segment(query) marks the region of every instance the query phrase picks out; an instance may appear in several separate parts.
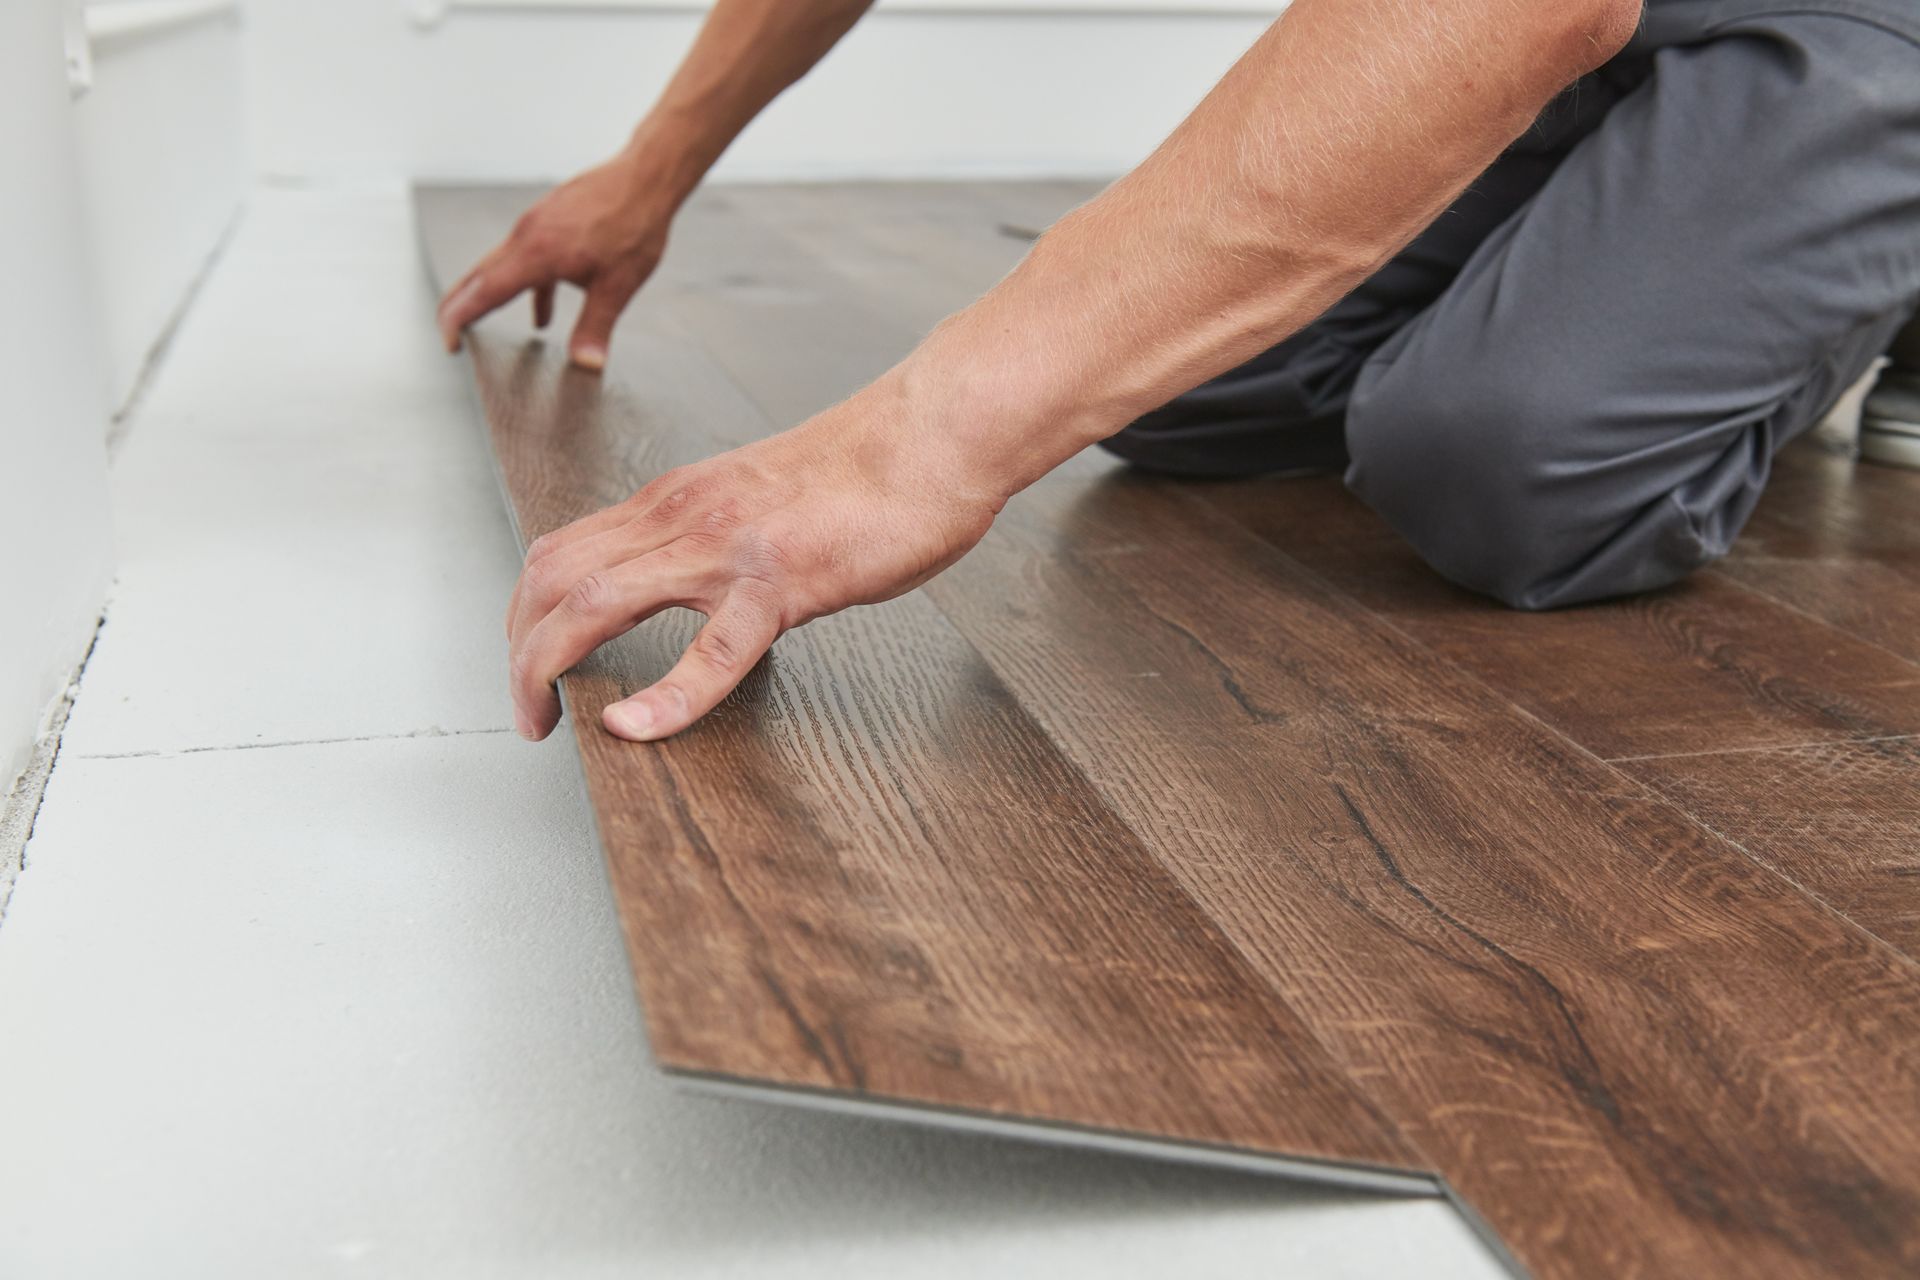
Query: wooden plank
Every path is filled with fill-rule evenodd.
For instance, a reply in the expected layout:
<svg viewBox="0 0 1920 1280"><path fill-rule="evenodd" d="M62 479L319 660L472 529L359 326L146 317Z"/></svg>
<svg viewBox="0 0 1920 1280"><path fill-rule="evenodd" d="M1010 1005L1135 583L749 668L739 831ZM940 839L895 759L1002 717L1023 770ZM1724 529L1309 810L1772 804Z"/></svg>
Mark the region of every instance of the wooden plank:
<svg viewBox="0 0 1920 1280"><path fill-rule="evenodd" d="M1912 971L1898 958L1610 770L1253 539L1174 504L1169 484L1065 479L1018 498L984 547L926 588L1134 826L1399 1118L1409 1134L1526 1262L1541 1274L1878 1274L1913 1260L1914 1146ZM828 309L866 281L838 264L862 256L863 221L839 218L836 242L809 236L830 258L790 269L787 286ZM857 303L912 319L949 300L932 281L917 311L898 306L899 285L860 293ZM1414 564L1413 609L1461 610L1464 593L1426 594L1432 576ZM1892 1098L1904 1136L1865 1149ZM1815 1052L1781 1071L1770 1059L1783 1036ZM939 258L949 231L926 219L918 257ZM1878 1070L1890 1054L1908 1063L1864 1086L1847 1063ZM773 242L736 233L732 249L752 261ZM1850 1006L1834 1026L1810 1027L1836 996ZM785 211L762 204L778 231ZM1871 1191L1833 1196L1839 1182Z"/></svg>
<svg viewBox="0 0 1920 1280"><path fill-rule="evenodd" d="M1920 878L1910 873L1903 833L1913 830L1920 775L1911 757L1879 744L1912 733L1920 716L1920 669L1891 649L1903 613L1920 620L1920 584L1900 581L1920 536L1903 552L1894 541L1899 524L1876 523L1876 545L1848 554L1792 559L1784 549L1832 544L1789 542L1782 515L1762 524L1763 554L1745 556L1738 581L1714 571L1655 596L1550 614L1510 614L1441 581L1388 529L1329 477L1300 481L1266 480L1207 489L1208 502L1527 709L1674 802L1883 939L1919 958ZM1820 526L1847 529L1849 521L1829 506ZM1786 492L1772 510L1811 496Z"/></svg>
<svg viewBox="0 0 1920 1280"><path fill-rule="evenodd" d="M940 319L992 283L987 273L1009 269L1026 247L1021 243L955 252L954 262L970 262L965 283L944 278L934 293L946 306L906 300L925 289L925 276L905 266L907 256L897 248L887 255L896 265L889 288L875 288L871 273L844 266L885 252L867 249L862 189L802 196L765 186L709 189L676 222L673 253L682 255L672 275L650 284L644 305L680 331L696 334L760 409L779 426L793 425L853 393L891 367ZM847 234L856 230L863 238L860 258L823 258L832 233ZM1064 475L1099 474L1112 466L1098 451L1089 451L1062 468ZM1070 206L1074 185L1029 198L1024 207ZM982 206L970 237L976 241L992 217ZM802 225L790 235L783 213ZM938 192L929 198L944 206L948 197ZM797 217L797 207L811 207L808 218ZM914 224L904 223L901 235L912 235Z"/></svg>
<svg viewBox="0 0 1920 1280"><path fill-rule="evenodd" d="M1920 731L1920 669L1873 645L1716 574L1701 574L1665 591L1600 605L1530 615L1506 611L1443 581L1332 477L1257 480L1213 487L1206 494L1213 506L1435 649L1601 757L1612 759L1892 735Z"/></svg>
<svg viewBox="0 0 1920 1280"><path fill-rule="evenodd" d="M869 1094L875 1078L952 1090L972 1110L1067 1117L1118 1105L1127 1082L1098 1075L1095 1089L1001 1071L968 1083L885 1060L895 1030L991 1037L993 1019L872 1009L871 989L848 978L869 950L813 941L829 927L863 937L899 916L957 993L1019 978L1017 962L950 936L948 899L975 891L951 866L971 839L1021 844L1020 826L1063 841L1071 892L1117 892L1127 930L1172 930L1182 958L1198 936L1235 993L1265 983L1275 1000L1250 1006L1294 1029L1256 1035L1329 1051L1314 1080L1346 1071L1538 1275L1900 1275L1920 1263L1920 969L1491 691L1485 683L1174 485L1067 477L1023 495L977 553L909 599L921 614L878 630L788 637L761 683L729 703L715 730L664 744L669 784L618 802L638 815L608 843L652 841L642 897L715 879L699 850L738 839L752 856L722 862L725 887L775 882L798 830L835 848L832 875L808 863L799 887L747 898L753 926L732 927L725 902L688 898L722 933L718 960L696 948L686 962L726 973L748 1007L768 1008L728 946L771 946L808 1027L850 1006L868 1077L849 1087L832 1057L780 1046L794 1024L687 1003L681 1025L732 1025L703 1051L775 1057L783 1073ZM709 345L762 409L816 407L850 390L847 375L911 340L906 307L737 207L707 229L740 285L724 308L684 278L659 292L661 327ZM877 776L922 780L1011 767L1070 797L1060 832L1022 786L983 797L974 783L928 781L938 838L915 837ZM850 775L794 727L812 707L932 706L964 731L922 733L916 715L876 724L849 713L820 731L897 764ZM989 893L978 917L1053 965L1056 923L1019 914L1069 897L1051 888L1013 901ZM716 392L703 387L681 407L657 401L684 360L658 358L639 382L622 381L644 358L620 349L609 390L680 422ZM1205 1122L1183 1110L1182 1135L1238 1120L1256 1088L1212 1075ZM1159 1118L1188 1080L1132 1072L1134 1101ZM1231 1055L1238 994L1195 1016ZM873 845L891 821L905 830L907 872ZM579 405L530 414L560 432L583 430ZM1027 993L1034 1028L1066 1016L1047 993ZM683 797L705 840L686 837L664 798ZM1023 813L1018 825L962 811L986 803ZM628 670L660 670L671 644L656 644ZM937 683L956 664L972 673L963 686ZM835 355L869 334L876 349ZM565 435L559 453L592 452ZM771 741L775 764L750 763Z"/></svg>
<svg viewBox="0 0 1920 1280"><path fill-rule="evenodd" d="M1812 744L1748 753L1722 753L1635 762L1635 772L1706 823L1911 956L1920 957L1920 739L1871 737L1862 741ZM1716 573L1911 661L1920 662L1920 473L1863 464L1810 438L1778 454L1769 487L1740 541Z"/></svg>
<svg viewBox="0 0 1920 1280"><path fill-rule="evenodd" d="M1274 1166L1412 1189L1429 1185L1407 1147L1307 1030L1056 749L921 593L846 613L791 634L738 692L692 731L661 744L626 744L599 729L599 709L662 673L691 633L685 613L653 620L598 653L567 678L565 690L656 1057L672 1071L1154 1137L1191 1156L1219 1147L1274 1157ZM536 536L630 492L660 471L769 429L765 419L695 347L630 326L619 331L604 380L563 368L561 347L531 341L520 312L485 322L468 343L504 484L523 536ZM502 228L501 203L424 191L420 205L428 253L441 280Z"/></svg>
<svg viewBox="0 0 1920 1280"><path fill-rule="evenodd" d="M1602 607L1517 617L1443 581L1332 477L1268 479L1204 489L1222 510L1363 602L1406 623L1420 638L1605 758L1920 732L1920 673L1872 648L1892 637L1920 652L1920 580L1889 593L1887 574L1920 574L1920 537L1902 555L1878 529L1913 526L1920 484L1869 476L1881 506L1908 513L1868 522L1843 512L1828 469L1825 504L1769 502L1756 517L1756 539L1775 567L1789 551L1779 512L1813 507L1825 542L1803 535L1793 549L1801 556L1840 537L1878 537L1870 555L1825 556L1796 577L1829 604L1872 619L1872 635L1839 635L1760 595L1708 574L1675 590ZM891 358L989 281L985 265L954 285L952 268L912 271L912 264L977 261L982 228L997 221L994 199L1023 185L969 186L979 210L969 228L962 200L941 184L914 184L887 192L884 218L862 218L875 187L757 188L729 206L723 230L729 262L779 274L784 313L712 326L691 315L689 325L722 348L776 341L775 332L815 334L822 349L839 345L822 312L862 317L849 347L879 328L895 335L873 342ZM747 368L742 381L778 409L820 400L819 388L860 373L824 353L772 379ZM1085 187L1028 194L1017 208L1053 216L1090 192ZM1064 474L1071 478L1112 468L1092 453ZM1803 452L1783 457L1783 480L1808 471ZM783 242L801 242L811 253L783 252ZM1810 598L1791 603L1822 617ZM879 275L859 265L887 262Z"/></svg>
<svg viewBox="0 0 1920 1280"><path fill-rule="evenodd" d="M1751 752L1699 754L1635 763L1636 776L1759 860L1782 871L1814 895L1909 956L1920 960L1920 739L1907 737L1765 749Z"/></svg>
<svg viewBox="0 0 1920 1280"><path fill-rule="evenodd" d="M1088 486L1040 485L1014 502L986 544L927 589L1101 791L1393 1115L1422 1152L1537 1275L1892 1275L1920 1262L1920 971L1754 863L1250 537L1212 529L1162 488L1121 480Z"/></svg>
<svg viewBox="0 0 1920 1280"><path fill-rule="evenodd" d="M1753 589L1911 660L1920 663L1920 473L1860 462L1808 440L1785 449L1777 457L1769 485L1744 534L1718 570Z"/></svg>

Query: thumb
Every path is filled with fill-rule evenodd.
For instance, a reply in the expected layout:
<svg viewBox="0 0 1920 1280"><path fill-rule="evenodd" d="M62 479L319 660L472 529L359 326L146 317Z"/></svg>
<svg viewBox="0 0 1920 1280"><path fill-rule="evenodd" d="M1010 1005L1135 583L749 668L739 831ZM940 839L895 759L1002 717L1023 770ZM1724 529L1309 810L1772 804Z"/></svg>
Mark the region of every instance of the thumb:
<svg viewBox="0 0 1920 1280"><path fill-rule="evenodd" d="M570 359L575 365L597 372L605 367L612 328L635 290L597 280L587 291L582 310L570 340Z"/></svg>

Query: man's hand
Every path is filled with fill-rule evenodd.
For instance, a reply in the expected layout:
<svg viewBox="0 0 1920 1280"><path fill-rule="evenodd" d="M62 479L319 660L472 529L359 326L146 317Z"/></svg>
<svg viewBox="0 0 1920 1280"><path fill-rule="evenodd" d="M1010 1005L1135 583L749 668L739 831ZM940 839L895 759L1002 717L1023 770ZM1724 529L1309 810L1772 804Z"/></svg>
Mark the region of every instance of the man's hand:
<svg viewBox="0 0 1920 1280"><path fill-rule="evenodd" d="M702 612L709 619L677 664L659 682L604 710L603 725L616 736L646 742L679 732L724 699L784 631L853 605L882 601L907 592L958 559L983 537L1006 496L970 487L947 461L951 448L904 423L883 384L781 435L666 473L628 500L536 540L507 611L516 727L528 739L544 738L561 717L553 681L600 646L665 608L680 606Z"/></svg>
<svg viewBox="0 0 1920 1280"><path fill-rule="evenodd" d="M922 583L975 545L1005 500L1075 453L1178 394L1272 346L1323 312L1439 215L1563 87L1623 48L1640 21L1641 0L1457 0L1426 6L1399 0L1297 0L1155 153L1100 197L1054 225L1005 281L932 332L902 363L853 399L780 436L666 475L628 501L540 540L531 553L509 614L517 722L527 736L545 737L560 715L551 682L598 646L663 608L683 604L709 616L698 638L663 680L604 711L608 730L635 740L668 736L714 707L784 630L850 605L887 599ZM719 0L693 51L630 154L674 157L671 179L636 186L620 165L592 173L550 196L444 305L442 323L451 343L464 323L523 290L575 279L591 291L573 357L597 366L613 318L656 261L669 213L744 123L831 45L868 0Z"/></svg>
<svg viewBox="0 0 1920 1280"><path fill-rule="evenodd" d="M816 63L869 7L873 0L716 0L690 51L657 103L618 157L560 186L532 208L508 237L448 292L440 307L439 326L449 351L457 350L462 329L522 293L531 289L536 325L543 328L551 318L555 285L563 280L585 290L587 297L569 347L572 362L589 370L603 369L612 325L660 260L672 216L710 167L759 111Z"/></svg>
<svg viewBox="0 0 1920 1280"><path fill-rule="evenodd" d="M523 215L507 239L489 253L450 290L440 304L438 322L449 352L458 349L462 329L525 291L532 290L535 325L543 329L551 320L555 286L562 281L583 288L587 297L570 341L570 360L593 371L603 369L611 330L622 310L659 263L679 194L652 180L633 152L624 152L612 161L590 170L552 191Z"/></svg>

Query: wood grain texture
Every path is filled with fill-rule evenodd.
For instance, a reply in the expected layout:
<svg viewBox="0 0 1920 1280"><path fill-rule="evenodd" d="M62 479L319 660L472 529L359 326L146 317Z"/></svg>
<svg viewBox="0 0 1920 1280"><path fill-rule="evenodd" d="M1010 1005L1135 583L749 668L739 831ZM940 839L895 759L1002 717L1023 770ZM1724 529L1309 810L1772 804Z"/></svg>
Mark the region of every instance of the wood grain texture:
<svg viewBox="0 0 1920 1280"><path fill-rule="evenodd" d="M1190 490L1519 705L1696 815L1857 922L1914 955L1912 919L1920 912L1920 879L1903 874L1902 839L1920 808L1920 776L1889 768L1885 753L1810 748L1794 753L1805 787L1796 794L1774 794L1742 753L1757 746L1874 740L1909 732L1920 713L1920 671L1905 662L1920 641L1920 477L1834 458L1805 443L1781 455L1776 480L1727 568L1647 598L1544 615L1513 615L1443 581L1333 477L1270 479ZM887 189L884 218L860 217L874 188L769 188L734 207L728 229L733 269L779 273L789 311L811 305L808 332L832 335L820 315L855 308L920 328L1003 265L989 258L958 288L935 272L891 271L877 277L848 264L978 261L981 230L957 231L959 202L938 185ZM968 189L997 216L1045 222L1090 190L1011 185ZM1092 452L1048 483L1073 483L1115 468ZM1017 214L992 209L1008 188L1025 191ZM806 368L837 377L829 351ZM795 394L792 371L767 397ZM1669 758L1700 752L1713 755L1684 766ZM800 238L811 251L791 253L782 246Z"/></svg>
<svg viewBox="0 0 1920 1280"><path fill-rule="evenodd" d="M1239 523L1602 757L1613 759L1920 732L1920 669L1883 648L1715 573L1699 574L1667 590L1601 605L1525 615L1489 608L1484 599L1446 583L1332 477L1268 479L1215 486L1202 496Z"/></svg>
<svg viewBox="0 0 1920 1280"><path fill-rule="evenodd" d="M1635 774L1697 819L1914 959L1920 959L1920 739L1904 737L1815 744L1747 752L1697 754L1635 763Z"/></svg>
<svg viewBox="0 0 1920 1280"><path fill-rule="evenodd" d="M1549 614L1505 614L1441 580L1332 477L1244 482L1199 491L1202 499L1548 723L1690 813L1877 935L1919 959L1920 878L1904 872L1920 801L1920 765L1880 743L1909 735L1920 712L1920 667L1899 652L1903 616L1920 624L1920 582L1902 583L1915 553L1897 543L1903 521L1920 548L1920 528L1891 510L1897 489L1920 503L1920 476L1874 476L1882 517L1864 520L1836 479L1852 465L1798 445L1780 457L1785 486L1768 494L1755 518L1756 550L1737 550L1730 564L1653 596Z"/></svg>
<svg viewBox="0 0 1920 1280"><path fill-rule="evenodd" d="M1201 487L1140 480L1090 454L1014 501L981 548L918 593L795 632L712 721L669 743L637 748L598 733L596 709L664 667L685 621L651 624L570 676L568 691L657 1053L682 1069L1337 1160L1435 1168L1537 1276L1893 1276L1920 1268L1920 966L1828 906L1840 891L1775 870L1670 772L1630 775L1648 744L1682 747L1689 762L1894 741L1920 709L1898 654L1726 578L1689 597L1581 611L1582 626L1557 632L1440 587L1331 485L1294 485L1292 524L1261 515L1277 485ZM1018 257L982 226L1048 219L1083 186L715 191L682 216L667 270L623 324L607 384L565 372L508 320L480 334L474 364L508 484L528 534L625 492L662 466L793 421L846 394ZM423 197L430 255L460 267L529 197L520 192ZM1829 810L1871 824L1873 806L1898 804L1907 764L1890 756ZM1809 806L1779 832L1821 825Z"/></svg>
<svg viewBox="0 0 1920 1280"><path fill-rule="evenodd" d="M626 744L599 729L599 709L659 676L692 634L685 612L655 620L601 651L567 678L565 690L656 1056L671 1069L1090 1127L1352 1165L1417 1171L1411 1152L1287 1007L1049 741L926 598L917 592L881 607L852 611L797 632L697 729L659 745ZM523 538L531 538L629 493L662 470L766 431L766 420L695 347L629 327L618 335L604 380L563 368L561 345L532 342L517 317L503 316L470 335L473 365L503 478ZM423 192L425 238L439 279L503 226L497 205Z"/></svg>
<svg viewBox="0 0 1920 1280"><path fill-rule="evenodd" d="M1237 542L1151 486L1120 479L1086 490L1041 485L1015 502L987 545L928 588L1097 785L1397 1120L1414 1143L1537 1273L1566 1275L1893 1274L1914 1261L1920 1052L1913 967L1687 819L1250 538Z"/></svg>
<svg viewBox="0 0 1920 1280"><path fill-rule="evenodd" d="M1716 1035L1704 1050L1699 1040L1702 1025L1743 1021L1742 998L1722 1000L1719 971L1753 963L1737 934L1708 949L1692 936L1704 923L1693 896L1729 897L1735 926L1750 912L1761 920L1774 913L1831 939L1836 926L1849 947L1861 947L1869 969L1910 981L1899 961L1810 905L1791 884L1765 874L1606 767L1455 674L1456 699L1482 698L1473 712L1450 716L1454 794L1429 795L1425 777L1447 753L1419 741L1392 741L1378 765L1360 772L1360 785L1379 789L1377 801L1427 843L1414 845L1411 859L1433 858L1443 877L1438 887L1405 875L1407 852L1393 859L1399 869L1371 887L1391 904L1398 886L1415 899L1415 921L1425 906L1460 928L1452 963L1510 985L1493 1000L1464 994L1457 974L1441 979L1434 990L1401 977L1432 966L1432 957L1417 947L1399 954L1355 941L1367 932L1362 921L1349 920L1325 929L1306 950L1275 937L1290 909L1307 913L1296 920L1302 930L1338 917L1339 897L1352 889L1343 883L1333 902L1302 893L1302 876L1274 872L1271 852L1305 813L1317 816L1316 833L1340 826L1343 812L1366 833L1376 825L1352 799L1361 792L1349 781L1335 785L1333 799L1301 794L1298 779L1381 753L1352 743L1376 733L1363 706L1331 697L1326 680L1345 661L1373 664L1402 640L1397 626L1356 637L1350 633L1316 651L1319 662L1285 659L1302 683L1285 713L1253 697L1235 662L1221 658L1214 634L1221 626L1220 602L1247 593L1249 583L1269 588L1284 559L1239 556L1233 572L1213 575L1180 616L1166 653L1117 646L1160 617L1151 603L1122 594L1149 574L1125 573L1116 592L1079 611L1069 604L1104 567L1151 558L1169 589L1186 590L1201 567L1217 564L1232 541L1192 513L1153 519L1153 485L1089 485L1088 477L1111 471L1111 464L1087 458L1078 472L1055 477L1018 501L987 546L928 588L1102 788L1113 804L1184 877L1222 919L1245 926L1235 937L1376 1092L1380 1093L1422 1149L1537 1269L1543 1254L1571 1274L1696 1273L1751 1266L1755 1273L1821 1271L1820 1240L1847 1224L1809 1220L1787 1228L1785 1206L1831 1199L1816 1181L1793 1188L1771 1181L1804 1157L1769 1129L1824 1115L1833 1101L1818 1094L1835 1079L1828 1061L1804 1078L1815 1088L1797 1118L1751 1111L1729 1095L1692 1096L1671 1087L1671 1078L1740 1079L1770 1096L1777 1083L1755 1079L1749 1064L1768 1055L1771 1033L1762 1033L1737 1050ZM894 206L883 228L857 215L866 192L842 189L836 202L814 191L802 199L741 201L728 232L730 259L737 269L778 273L790 316L814 335L832 334L827 318L854 308L914 329L964 299L930 272L890 274L880 282L845 265L887 257L934 262L959 258L945 209L918 220ZM1743 706L1741 690L1756 683L1764 692L1747 719L1770 734L1824 716L1840 734L1867 722L1879 687L1867 680L1843 685L1854 705L1820 687L1829 632L1814 626L1752 656L1710 634L1764 635L1784 614L1758 598L1729 592L1747 611L1707 612L1709 628L1682 618L1672 624L1675 652L1644 654L1633 617L1609 621L1661 693L1680 696L1679 707L1657 695L1638 705L1612 706L1617 686L1587 684L1569 703L1589 700L1594 720L1630 734L1657 711L1662 732L1686 731L1695 716ZM1878 1176L1890 1195L1878 1224L1863 1223L1867 1239L1847 1266L1899 1270L1913 1245L1908 1238L1893 1255L1879 1254L1875 1237L1899 1238L1900 1203L1911 1191L1912 1164L1902 1139L1880 1149ZM1538 934L1532 915L1554 900L1523 874L1535 857L1552 857L1560 909L1579 922L1594 901L1647 902L1652 918L1601 919L1601 930L1585 938ZM1555 669L1568 663L1593 671L1595 655L1614 656L1602 637L1572 636L1558 649L1532 652L1516 643L1502 657L1548 689ZM1543 1049L1537 1076L1508 1061L1494 1080L1479 1079L1452 1097L1465 1063L1479 1064L1492 1049L1564 1043L1571 1033L1580 1047L1568 1058ZM1293 572L1274 626L1229 630L1235 638L1249 636L1244 661L1294 649L1277 628L1299 620L1301 592L1313 582ZM1058 503L1071 494L1073 515L1044 533L1025 558L993 559L1043 499ZM1326 717L1309 738L1305 759L1277 756L1260 738L1286 734L1279 722L1311 712ZM1444 609L1470 613L1497 636L1505 622L1526 621L1440 584ZM1376 1022L1329 993L1371 981L1371 990L1393 992L1398 1002ZM1770 1171L1742 1189L1715 1185L1710 1166L1755 1141L1738 1159ZM1511 737L1528 744L1501 789L1480 781L1481 770L1498 766L1488 748ZM1421 604L1437 579L1402 551L1399 603ZM1521 860L1511 867L1499 859L1468 869L1445 845L1468 839ZM1447 672L1408 668L1383 684L1400 696L1432 688ZM1779 974L1795 974L1815 942L1804 936L1777 949L1768 965ZM1168 683L1192 647L1206 651L1202 669L1183 685ZM1414 1095L1397 1096L1379 1067L1397 1056ZM1422 1043L1412 1011L1444 1009L1432 1042ZM1894 690L1904 689L1910 673L1880 662L1867 673ZM1695 1113L1731 1107L1739 1119L1711 1135ZM1259 852L1241 868L1271 879L1252 883L1230 876L1235 848ZM1341 1031L1356 1025L1394 1028L1379 1044L1355 1041ZM1379 955L1378 967L1340 974L1332 958ZM1517 914L1523 939L1534 938L1547 947L1543 957L1525 956L1512 939ZM1514 887L1516 897L1487 911L1485 882ZM817 381L811 390L769 385L767 397L799 394L824 402L828 392ZM1879 1106L1871 1088L1842 1107L1863 1119ZM1698 880L1684 876L1670 888L1663 882L1674 865L1700 861ZM1882 992L1868 980L1860 1004L1867 1026ZM1604 1085L1607 1101L1598 1107L1587 1086L1607 1079L1619 1070L1627 1083ZM1643 1222L1650 1229L1631 1240L1621 1239L1609 1222ZM1484 943L1512 966L1505 973L1475 953ZM1468 894L1465 904L1435 905L1438 888ZM1871 1062L1884 1046L1856 1040L1852 1052ZM1189 502L1210 495L1207 486L1172 486ZM1027 647L1016 640L1024 628L1053 623ZM1714 884L1714 868L1746 891L1735 895ZM1803 1029L1791 1014L1772 1025L1789 1035ZM1559 1215L1552 1206L1585 1201L1582 1215ZM783 246L804 234L810 253L791 254ZM1689 1011L1670 1025L1662 1025L1662 1006ZM1564 790L1592 795L1583 806L1558 799ZM1883 1045L1907 1053L1911 1029ZM1767 984L1745 988L1743 998L1764 1002ZM830 351L803 367L832 372ZM705 339L725 345L734 336L725 330L703 332ZM1029 594L1016 586L1035 573L1046 579ZM1034 666L1054 662L1056 679L1050 684ZM1647 980L1656 958L1666 961L1657 985ZM1804 1008L1821 1008L1825 996L1809 990ZM1093 560L1085 569L1068 564L1077 552ZM1716 1051L1732 1052L1735 1062L1710 1062ZM1321 863L1346 867L1337 849ZM1448 1121L1435 1132L1424 1118L1437 1115ZM1388 534L1369 550L1399 546ZM1899 1094L1900 1072L1882 1081ZM1635 1097L1638 1079L1650 1079L1651 1088ZM1344 612L1353 614L1351 598L1336 596ZM1081 713L1070 726L1061 722L1076 707ZM1615 878L1593 874L1611 863ZM1430 1069L1433 1062L1452 1064L1450 1072ZM1409 567L1421 577L1417 584L1405 581ZM1359 510L1336 488L1349 513ZM837 204L841 216L818 216ZM1743 902L1750 892L1766 905ZM1776 1010L1755 1019L1771 1023ZM1616 958L1624 948L1634 963Z"/></svg>
<svg viewBox="0 0 1920 1280"><path fill-rule="evenodd" d="M1718 571L1757 591L1913 661L1920 662L1920 475L1835 454L1809 439L1778 454L1768 488L1740 540Z"/></svg>

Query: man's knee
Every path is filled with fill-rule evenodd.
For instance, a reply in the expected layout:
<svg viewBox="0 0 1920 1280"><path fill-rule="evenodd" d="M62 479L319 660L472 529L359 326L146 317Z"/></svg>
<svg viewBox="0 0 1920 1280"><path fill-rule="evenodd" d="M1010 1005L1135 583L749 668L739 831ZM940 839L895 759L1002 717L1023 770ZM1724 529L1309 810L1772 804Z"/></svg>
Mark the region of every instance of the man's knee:
<svg viewBox="0 0 1920 1280"><path fill-rule="evenodd" d="M1607 456L1611 434L1589 400L1518 373L1463 377L1457 369L1418 384L1395 371L1361 380L1347 426L1350 488L1402 535L1431 567L1451 581L1520 609L1536 610L1651 589L1676 581L1725 550L1700 532L1674 493L1677 482L1651 476L1624 459Z"/></svg>

